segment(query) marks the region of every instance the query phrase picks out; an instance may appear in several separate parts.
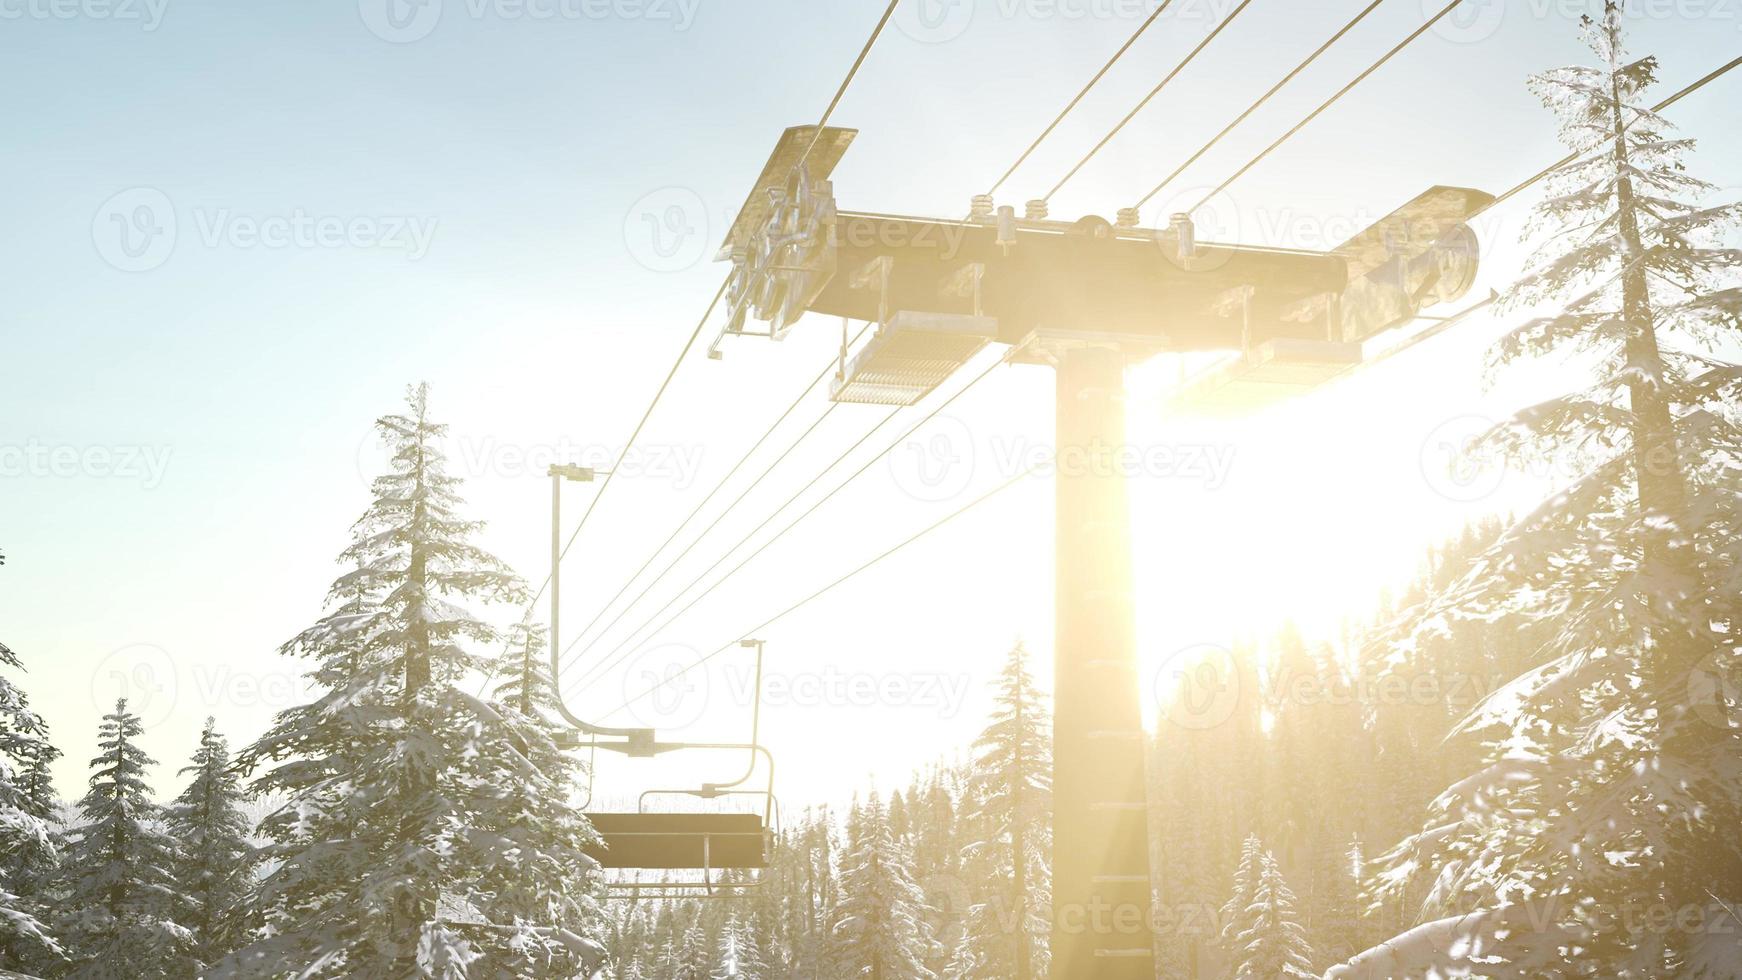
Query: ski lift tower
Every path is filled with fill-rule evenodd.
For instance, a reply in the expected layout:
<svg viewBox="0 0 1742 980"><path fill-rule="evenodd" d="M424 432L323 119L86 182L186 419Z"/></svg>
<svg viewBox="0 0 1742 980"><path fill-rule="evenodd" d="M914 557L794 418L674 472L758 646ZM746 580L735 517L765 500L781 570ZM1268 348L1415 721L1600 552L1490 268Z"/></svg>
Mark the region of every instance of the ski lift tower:
<svg viewBox="0 0 1742 980"><path fill-rule="evenodd" d="M1002 345L1010 362L1050 366L1056 374L1056 451L1102 462L1125 444L1124 368L1158 353L1212 351L1234 353L1233 366L1195 395L1210 405L1248 407L1311 388L1361 363L1365 340L1469 291L1478 265L1476 239L1464 222L1492 196L1461 188L1435 187L1336 250L1315 252L1199 242L1189 215L1174 215L1165 229L1139 228L1134 210L1071 222L1048 220L1043 205L1031 204L1022 217L982 196L966 220L939 220L837 210L830 177L857 131L805 126L786 130L721 248L720 259L732 261L727 323L709 351L716 359L727 335L783 338L806 312L871 321L877 328L857 351L843 349L831 396L838 402L899 406L916 404L989 344ZM1154 980L1148 812L1126 479L1111 465L1060 467L1056 479L1056 542L1052 975L1061 980Z"/></svg>

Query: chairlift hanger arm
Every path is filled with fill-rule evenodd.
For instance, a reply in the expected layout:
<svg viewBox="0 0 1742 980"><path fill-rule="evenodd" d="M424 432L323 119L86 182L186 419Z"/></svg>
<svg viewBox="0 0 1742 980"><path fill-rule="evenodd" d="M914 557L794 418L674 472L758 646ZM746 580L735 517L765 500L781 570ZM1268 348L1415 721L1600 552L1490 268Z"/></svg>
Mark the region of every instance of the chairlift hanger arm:
<svg viewBox="0 0 1742 980"><path fill-rule="evenodd" d="M549 647L553 700L561 717L582 733L594 737L595 747L598 736L626 739L624 743L603 745L609 749L639 756L650 751L655 738L654 730L649 728L608 728L589 723L575 715L568 707L561 688L560 605L560 571L565 548L561 544L561 490L564 482L591 482L601 471L576 465L551 465L548 471L551 481L551 571L547 581L551 603Z"/></svg>
<svg viewBox="0 0 1742 980"><path fill-rule="evenodd" d="M749 792L764 792L770 802L770 809L765 810L765 822L771 814L773 793L775 762L771 752L764 746L752 743L655 743L654 750L659 752L699 750L730 751L748 751L753 755L751 769L741 778L731 783L717 784L704 784L699 791L722 791L743 785L754 773L754 756L759 755L766 761L768 768L769 790ZM680 790L676 792L695 795L698 790Z"/></svg>

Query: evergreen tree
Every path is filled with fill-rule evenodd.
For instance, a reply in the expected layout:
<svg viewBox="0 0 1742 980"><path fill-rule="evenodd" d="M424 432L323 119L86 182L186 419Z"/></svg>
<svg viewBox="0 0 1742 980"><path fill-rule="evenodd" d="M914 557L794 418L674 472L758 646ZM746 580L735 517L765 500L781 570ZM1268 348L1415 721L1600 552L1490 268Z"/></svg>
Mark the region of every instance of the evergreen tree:
<svg viewBox="0 0 1742 980"><path fill-rule="evenodd" d="M1225 947L1237 954L1241 947L1238 941L1245 924L1244 917L1254 898L1258 884L1263 872L1264 858L1262 844L1256 835L1249 835L1243 843L1239 862L1233 881L1232 895L1222 909L1219 937Z"/></svg>
<svg viewBox="0 0 1742 980"><path fill-rule="evenodd" d="M740 975L740 962L744 938L742 928L735 914L728 918L725 928L721 932L716 958L716 968L710 976L710 980L722 980Z"/></svg>
<svg viewBox="0 0 1742 980"><path fill-rule="evenodd" d="M975 743L976 754L970 769L971 790L965 801L971 808L964 818L982 835L966 847L964 865L975 872L977 890L989 897L970 908L963 943L970 948L960 953L952 977L1024 980L1045 975L1048 967L1046 910L1050 907L1051 785L1050 727L1048 710L1028 670L1026 651L1020 643L1011 650L998 680L993 719Z"/></svg>
<svg viewBox="0 0 1742 980"><path fill-rule="evenodd" d="M65 872L61 929L74 960L68 977L78 980L134 980L191 976L193 933L176 919L187 900L178 892L172 870L179 858L173 840L159 827L162 815L145 780L145 769L155 763L136 742L143 730L140 719L127 711L124 698L103 720L99 733L100 754L93 760L89 791L78 804L83 824L71 833Z"/></svg>
<svg viewBox="0 0 1742 980"><path fill-rule="evenodd" d="M1482 973L1504 977L1711 978L1742 976L1742 949L1734 926L1742 900L1742 780L1736 779L1739 729L1726 693L1738 689L1736 546L1742 527L1737 476L1742 434L1733 420L1742 371L1710 353L1738 336L1742 291L1733 282L1742 252L1717 245L1718 232L1736 224L1742 208L1694 203L1712 188L1687 174L1680 160L1693 145L1641 101L1659 72L1655 58L1630 59L1622 42L1623 3L1607 0L1601 18L1582 21L1599 65L1552 70L1532 81L1575 152L1537 214L1549 233L1537 267L1508 294L1513 307L1564 304L1507 334L1493 350L1495 367L1553 354L1596 376L1589 386L1528 409L1492 435L1492 444L1509 454L1578 453L1588 460L1579 476L1514 526L1457 580L1423 605L1404 644L1462 622L1511 615L1557 627L1525 665L1529 670L1469 715L1463 728L1487 739L1482 766L1436 799L1427 830L1389 854L1391 895L1429 878L1418 926L1351 963L1344 976L1415 975L1480 959ZM1660 928L1663 913L1684 924Z"/></svg>
<svg viewBox="0 0 1742 980"><path fill-rule="evenodd" d="M676 955L677 972L672 975L672 980L710 980L713 974L712 963L713 956L705 929L697 922L691 921L685 930Z"/></svg>
<svg viewBox="0 0 1742 980"><path fill-rule="evenodd" d="M771 918L757 911L744 921L737 950L737 963L738 975L744 980L775 980L779 975L774 957L774 950L777 944L770 930Z"/></svg>
<svg viewBox="0 0 1742 980"><path fill-rule="evenodd" d="M1264 853L1251 899L1241 917L1241 926L1235 941L1239 954L1239 965L1234 980L1312 980L1319 975L1312 970L1312 954L1297 916L1294 896L1284 880L1273 855Z"/></svg>
<svg viewBox="0 0 1742 980"><path fill-rule="evenodd" d="M906 802L900 789L891 792L886 808L887 819L891 829L892 834L898 838L905 838L909 835L911 828Z"/></svg>
<svg viewBox="0 0 1742 980"><path fill-rule="evenodd" d="M933 945L924 917L923 895L912 879L909 857L892 836L878 793L873 790L855 822L857 831L841 859L840 899L831 929L837 975L882 980L932 980L936 976L925 964Z"/></svg>
<svg viewBox="0 0 1742 980"><path fill-rule="evenodd" d="M667 932L655 955L652 976L672 980L678 980L683 969L682 961L679 955L676 939L670 932Z"/></svg>
<svg viewBox="0 0 1742 980"><path fill-rule="evenodd" d="M59 800L53 785L52 766L64 753L48 741L47 725L42 725L42 739L28 749L23 769L18 776L18 788L22 796L21 808L37 818L52 821L56 819Z"/></svg>
<svg viewBox="0 0 1742 980"><path fill-rule="evenodd" d="M1310 900L1301 904L1302 920L1312 947L1328 962L1340 962L1363 949L1359 874L1360 846L1358 838L1350 838L1340 847L1325 840L1315 852L1312 870L1313 892Z"/></svg>
<svg viewBox="0 0 1742 980"><path fill-rule="evenodd" d="M1211 885L1219 849L1215 838L1227 830L1215 825L1227 808L1211 786L1230 779L1223 754L1211 750L1221 748L1219 730L1188 731L1164 725L1153 752L1151 807L1155 814L1154 873L1157 880L1157 965L1163 976L1189 978L1201 977L1206 943L1217 939L1219 885ZM1219 767L1213 773L1206 766Z"/></svg>
<svg viewBox="0 0 1742 980"><path fill-rule="evenodd" d="M247 839L247 820L240 806L243 796L239 775L231 768L227 742L215 731L215 719L208 719L190 765L181 770L182 775L193 773L193 780L167 811L168 830L181 849L174 867L179 890L189 903L184 922L193 932L194 954L201 963L212 964L231 949L238 932L238 914L252 892L248 857L252 848Z"/></svg>
<svg viewBox="0 0 1742 980"><path fill-rule="evenodd" d="M239 761L245 772L275 760L282 763L254 783L259 794L284 800L261 820L260 831L271 840L263 855L282 864L264 879L251 911L262 927L262 938L222 965L219 975L272 976L272 970L303 957L310 966L337 972L347 946L366 941L366 922L353 919L354 911L380 907L363 901L363 876L381 843L358 833L367 825L372 831L382 808L353 789L383 778L368 766L390 734L397 684L386 654L372 642L385 623L380 604L354 579L335 585L334 594L345 598L334 610L284 645L282 653L315 661L308 678L324 692L314 702L280 711L269 731L243 752Z"/></svg>
<svg viewBox="0 0 1742 980"><path fill-rule="evenodd" d="M708 980L774 980L775 975L765 959L766 939L761 922L755 916L743 917L734 909L727 913L719 931L715 967Z"/></svg>
<svg viewBox="0 0 1742 980"><path fill-rule="evenodd" d="M795 882L795 889L803 889L794 899L791 916L796 920L789 933L794 937L786 956L791 974L801 977L821 975L830 949L829 930L834 918L836 889L833 852L833 826L826 808L808 813L805 824L793 835L802 865Z"/></svg>
<svg viewBox="0 0 1742 980"><path fill-rule="evenodd" d="M48 778L48 766L60 754L48 741L47 727L29 707L27 696L7 677L0 674L0 964L26 965L58 961L63 952L43 920L49 911L42 895L44 881L53 874L57 857L56 839L51 827L53 791ZM0 643L0 667L23 670L21 662L11 649Z"/></svg>
<svg viewBox="0 0 1742 980"><path fill-rule="evenodd" d="M520 623L510 630L508 670L493 694L501 719L501 731L470 766L480 791L476 820L464 831L463 846L482 873L473 883L491 917L501 923L556 927L584 935L597 932L603 917L598 901L604 888L595 863L584 851L598 843L598 836L573 802L584 768L576 753L559 749L555 738L564 727L556 719L556 693L551 678L543 628ZM555 939L527 933L518 942L530 951L554 946Z"/></svg>
<svg viewBox="0 0 1742 980"><path fill-rule="evenodd" d="M243 976L465 977L486 953L499 957L477 969L511 970L517 943L502 940L526 935L518 924L494 919L503 866L518 874L514 912L575 887L567 854L527 851L556 830L540 825L515 845L503 832L503 787L518 779L544 801L551 790L514 746L529 745L536 727L508 717L465 692L462 681L486 665L470 647L499 641L498 632L458 603L519 600L525 587L502 563L470 542L480 525L459 517L458 478L448 474L440 442L446 428L429 419L427 386L410 390L408 414L383 416L376 425L391 450L390 470L373 484L374 500L353 528L353 541L340 558L351 568L331 588L334 611L288 644L287 652L316 660L313 678L325 690L316 702L281 713L270 732L243 754L245 767L273 764L256 788L288 799L262 823L272 842L265 853L278 862L261 887L267 934L226 961L222 973Z"/></svg>

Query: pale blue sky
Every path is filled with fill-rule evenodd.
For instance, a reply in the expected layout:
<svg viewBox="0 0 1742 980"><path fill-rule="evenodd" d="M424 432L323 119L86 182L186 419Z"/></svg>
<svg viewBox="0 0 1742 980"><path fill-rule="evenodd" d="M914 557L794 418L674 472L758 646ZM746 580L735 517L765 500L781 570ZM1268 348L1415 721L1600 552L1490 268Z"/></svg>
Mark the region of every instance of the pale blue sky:
<svg viewBox="0 0 1742 980"><path fill-rule="evenodd" d="M208 712L240 743L295 693L272 648L315 617L349 524L365 503L368 425L415 379L433 383L437 413L466 441L475 515L491 522L486 542L536 582L546 572L546 488L517 453L620 445L723 272L706 260L782 128L815 120L883 5L835 0L425 0L395 44L377 1L263 5L197 0L0 0L0 101L8 121L0 291L0 442L16 465L0 478L0 634L32 667L26 684L68 750L59 789L80 792L100 701L133 684L159 760L179 766ZM771 669L969 681L962 706L817 704L770 710L771 739L784 739L794 802L841 793L874 771L890 780L965 743L985 700L979 683L1017 636L1050 655L1050 495L1044 483L1027 486L769 633ZM1326 246L1436 182L1501 190L1558 156L1551 121L1522 86L1527 72L1582 58L1565 2L1468 3L1476 20L1429 35L1233 189L1245 241ZM1135 0L908 1L834 119L863 131L835 178L844 208L959 215L1149 11ZM1493 406L1471 371L1493 323L1478 321L1343 392L1387 427L1328 440L1305 457L1241 456L1249 488L1271 474L1390 497L1383 522L1357 510L1333 517L1373 549L1337 604L1358 615L1425 545L1492 500L1451 507L1419 479L1418 450L1440 421ZM836 326L806 323L784 346L740 340L720 363L691 362L644 438L700 469L619 482L577 551L566 620L577 628L828 358ZM1362 5L1358 0L1260 0L1054 200L1054 215L1109 214L1138 196ZM880 466L669 637L705 652L964 500L912 500L899 473ZM1162 493L1139 502L1152 655L1327 609L1266 608L1215 623L1188 613L1252 575L1296 576L1312 559L1216 545L1199 515L1161 506ZM1007 187L1006 204L1041 193L1233 4L1181 0ZM1393 0L1181 182L1182 189L1213 183L1416 26L1435 1ZM1663 57L1667 92L1731 58L1742 44L1742 6L1689 0L1638 24L1636 47ZM1051 378L1027 367L1002 371L950 414L978 440L1049 436ZM1738 75L1685 102L1673 115L1705 143L1696 166L1720 185L1742 186L1735 110ZM173 251L129 256L119 235L141 202L165 202L176 223ZM1516 271L1516 208L1485 228L1485 288ZM831 457L876 417L846 406L790 472ZM676 204L694 237L663 257L644 222ZM734 736L745 715L716 697L698 727ZM815 750L818 728L866 748L845 763ZM270 248L250 237L306 221L313 237ZM72 449L83 472L61 476L51 456ZM620 702L625 681L606 680L595 706ZM797 487L775 479L762 509ZM1227 514L1247 527L1287 515Z"/></svg>

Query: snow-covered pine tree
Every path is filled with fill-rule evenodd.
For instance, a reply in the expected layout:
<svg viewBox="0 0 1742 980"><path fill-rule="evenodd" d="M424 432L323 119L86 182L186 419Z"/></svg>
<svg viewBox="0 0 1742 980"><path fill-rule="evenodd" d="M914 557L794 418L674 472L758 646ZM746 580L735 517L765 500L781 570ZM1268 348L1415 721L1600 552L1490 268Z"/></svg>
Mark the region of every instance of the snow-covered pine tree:
<svg viewBox="0 0 1742 980"><path fill-rule="evenodd" d="M781 975L779 971L777 944L771 925L773 916L758 910L743 920L738 953L738 968L743 980L774 980Z"/></svg>
<svg viewBox="0 0 1742 980"><path fill-rule="evenodd" d="M543 625L523 620L512 625L508 631L507 654L497 666L496 673L501 679L492 690L493 700L525 717L542 717L555 708L555 693L548 660L547 631Z"/></svg>
<svg viewBox="0 0 1742 980"><path fill-rule="evenodd" d="M963 842L951 841L960 850L954 875L946 879L947 888L928 900L943 903L943 911L953 914L954 921L943 921L938 941L948 943L948 955L938 971L941 980L971 980L999 976L992 958L1008 963L1014 961L1014 943L1008 938L1016 934L1016 911L1007 904L1014 891L1008 879L1000 881L996 873L1000 856L988 843L993 835L987 830L990 822L975 815L983 809L978 798L986 789L970 779L963 787L958 804L962 811L955 825Z"/></svg>
<svg viewBox="0 0 1742 980"><path fill-rule="evenodd" d="M522 622L510 628L507 662L497 667L504 680L492 691L502 730L468 766L482 791L476 818L462 833L462 847L481 874L472 884L479 895L475 900L494 922L547 929L553 927L598 939L604 916L598 900L603 890L596 862L585 853L599 838L574 802L585 765L574 753L560 749L555 739L563 727L556 719L556 694L551 680L544 628ZM515 946L534 958L560 945L556 938L543 931L521 935Z"/></svg>
<svg viewBox="0 0 1742 980"><path fill-rule="evenodd" d="M1323 838L1312 856L1311 871L1314 892L1310 901L1302 902L1301 919L1311 946L1328 963L1340 962L1365 948L1361 913L1360 842L1358 836L1353 836L1339 846Z"/></svg>
<svg viewBox="0 0 1742 980"><path fill-rule="evenodd" d="M65 894L59 928L71 954L70 980L134 980L193 976L192 932L176 918L187 902L179 892L171 869L179 858L173 840L160 828L162 814L145 779L146 768L155 763L136 742L144 729L139 718L127 711L124 698L104 718L99 730L99 755L93 759L89 790L79 803L81 825L71 832L61 891Z"/></svg>
<svg viewBox="0 0 1742 980"><path fill-rule="evenodd" d="M730 914L721 932L716 968L709 980L772 980L763 961L754 923Z"/></svg>
<svg viewBox="0 0 1742 980"><path fill-rule="evenodd" d="M39 741L32 747L15 784L20 797L16 813L9 818L0 817L0 856L0 890L12 896L0 899L0 917L7 920L0 928L8 937L0 942L0 961L33 973L52 974L64 961L63 951L43 933L30 931L52 923L55 899L53 889L60 876L65 843L60 827L60 802L53 785L52 766L63 753L48 741L48 731L44 724ZM13 917L19 913L33 917L35 925Z"/></svg>
<svg viewBox="0 0 1742 980"><path fill-rule="evenodd" d="M969 884L983 898L970 907L963 944L972 948L958 954L958 963L973 963L971 969L955 974L970 980L1025 980L1045 976L1048 969L1047 916L1050 907L1051 785L1050 722L1048 708L1029 671L1026 649L1019 643L1011 649L997 681L992 720L976 741L969 777L972 789L963 799L971 808L963 820L982 836L964 848L964 867L979 878Z"/></svg>
<svg viewBox="0 0 1742 980"><path fill-rule="evenodd" d="M833 920L836 899L835 864L832 854L834 828L825 806L816 811L807 811L803 823L790 837L799 853L801 866L793 884L798 893L789 905L789 929L790 944L786 952L786 961L791 973L797 977L821 975L830 950L828 931Z"/></svg>
<svg viewBox="0 0 1742 980"><path fill-rule="evenodd" d="M271 731L242 755L245 766L275 764L255 785L288 801L263 822L277 866L262 883L268 934L226 960L221 974L254 978L359 976L459 978L502 941L487 919L493 895L480 886L502 861L517 860L525 889L557 894L571 865L546 855L504 853L467 834L499 812L501 773L483 777L483 765L507 766L516 729L500 713L466 692L462 682L485 665L469 647L499 641L498 632L458 603L520 600L525 587L501 562L470 542L480 525L460 517L459 479L448 472L440 442L446 429L429 418L427 386L410 390L408 413L385 416L376 425L391 452L390 471L373 482L374 500L353 528L353 541L340 558L353 569L336 580L329 597L339 608L287 644L287 652L316 660L313 678L325 691L315 703L281 713ZM515 763L521 776L533 778L524 758Z"/></svg>
<svg viewBox="0 0 1742 980"><path fill-rule="evenodd" d="M900 791L896 790L890 794L890 799L886 807L887 817L892 834L899 839L907 839L911 830L911 825L906 801Z"/></svg>
<svg viewBox="0 0 1742 980"><path fill-rule="evenodd" d="M838 976L868 978L872 980L933 980L935 974L925 966L933 941L926 924L922 892L912 879L909 857L891 834L879 794L873 789L864 807L860 809L849 848L841 854L840 896L831 928L832 961Z"/></svg>
<svg viewBox="0 0 1742 980"><path fill-rule="evenodd" d="M645 976L649 965L647 959L656 944L655 929L648 919L646 902L628 902L615 905L616 914L609 951L618 975L618 980L627 980L632 968L641 976Z"/></svg>
<svg viewBox="0 0 1742 980"><path fill-rule="evenodd" d="M30 709L27 696L6 676L0 673L0 964L26 965L60 960L62 950L43 920L49 911L41 893L46 878L54 872L57 853L50 822L52 789L48 781L48 766L59 753L48 741L47 725ZM11 649L0 643L0 667L23 670L21 662Z"/></svg>
<svg viewBox="0 0 1742 980"><path fill-rule="evenodd" d="M41 738L31 750L18 777L18 786L23 796L23 809L41 819L52 821L56 819L60 801L54 787L52 766L64 754L49 741L47 726L43 725Z"/></svg>
<svg viewBox="0 0 1742 980"><path fill-rule="evenodd" d="M367 923L350 917L364 907L362 876L372 858L370 847L357 833L376 803L353 788L381 777L366 768L379 757L381 741L390 737L398 682L386 654L370 642L384 620L380 605L355 579L334 587L334 598L344 598L331 612L281 647L282 654L314 661L307 677L322 693L315 701L281 711L268 731L239 755L239 766L245 773L272 762L280 763L253 784L260 794L285 801L262 818L259 829L270 841L263 856L282 865L264 879L249 911L262 934L254 944L222 963L217 975L274 976L273 970L304 957L311 968L336 969L347 946L364 941Z"/></svg>
<svg viewBox="0 0 1742 980"><path fill-rule="evenodd" d="M711 980L713 973L713 950L705 928L692 917L683 932L682 942L678 944L675 962L676 970L671 976L672 980Z"/></svg>
<svg viewBox="0 0 1742 980"><path fill-rule="evenodd" d="M709 975L709 980L727 980L738 973L742 937L740 924L735 912L729 914L719 936L714 957L715 965L714 969Z"/></svg>
<svg viewBox="0 0 1742 980"><path fill-rule="evenodd" d="M1549 231L1538 265L1508 296L1514 306L1562 305L1507 334L1493 350L1495 367L1556 353L1596 379L1586 387L1525 410L1492 437L1498 448L1524 457L1546 450L1588 458L1580 475L1519 523L1414 618L1414 636L1445 632L1451 622L1511 615L1556 626L1523 675L1471 713L1463 727L1488 739L1485 765L1438 797L1427 829L1389 854L1393 892L1433 872L1418 926L1333 972L1346 977L1420 975L1455 954L1483 958L1481 972L1495 977L1730 978L1742 976L1737 921L1742 921L1742 841L1735 833L1742 807L1736 711L1738 588L1742 438L1735 415L1742 371L1712 353L1740 336L1742 292L1734 282L1742 251L1721 247L1717 236L1742 215L1737 205L1698 204L1712 189L1683 169L1691 141L1670 136L1670 123L1641 103L1659 70L1655 58L1630 59L1623 44L1624 4L1608 0L1600 17L1582 22L1599 64L1542 73L1532 85L1558 117L1576 160L1555 172L1537 221Z"/></svg>
<svg viewBox="0 0 1742 980"><path fill-rule="evenodd" d="M1153 865L1157 882L1157 969L1163 976L1194 978L1201 976L1206 941L1215 942L1218 915L1211 897L1220 893L1221 885L1211 883L1221 877L1217 836L1228 834L1229 810L1217 791L1229 782L1232 768L1220 751L1227 744L1226 733L1218 728L1195 732L1173 724L1164 724L1156 735L1152 754L1150 806L1154 817Z"/></svg>
<svg viewBox="0 0 1742 980"><path fill-rule="evenodd" d="M1295 897L1284 880L1274 856L1267 852L1263 856L1250 901L1242 916L1243 926L1235 940L1239 964L1234 980L1314 980L1318 975L1312 968L1312 953L1295 908Z"/></svg>
<svg viewBox="0 0 1742 980"><path fill-rule="evenodd" d="M1221 924L1218 936L1223 947L1233 953L1235 962L1239 962L1237 941L1245 926L1244 914L1250 906L1263 870L1264 854L1262 843L1255 834L1246 837L1242 845L1240 858L1233 881L1232 894L1220 911Z"/></svg>
<svg viewBox="0 0 1742 980"><path fill-rule="evenodd" d="M208 719L190 764L182 769L180 775L193 774L193 779L166 812L168 830L180 849L173 868L179 892L188 902L183 921L193 933L193 954L202 964L212 965L239 942L240 914L252 893L248 821L241 808L243 794L239 775L232 767L226 740L215 731L215 719Z"/></svg>
<svg viewBox="0 0 1742 980"><path fill-rule="evenodd" d="M650 975L665 980L677 980L683 968L675 935L667 933L653 958Z"/></svg>
<svg viewBox="0 0 1742 980"><path fill-rule="evenodd" d="M776 838L769 868L763 872L762 883L749 892L738 906L737 914L744 932L746 969L753 967L758 971L758 980L776 980L787 976L783 952L791 938L788 928L791 921L789 911L802 911L803 893L802 863L791 851L792 837L784 832Z"/></svg>

